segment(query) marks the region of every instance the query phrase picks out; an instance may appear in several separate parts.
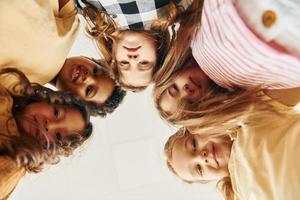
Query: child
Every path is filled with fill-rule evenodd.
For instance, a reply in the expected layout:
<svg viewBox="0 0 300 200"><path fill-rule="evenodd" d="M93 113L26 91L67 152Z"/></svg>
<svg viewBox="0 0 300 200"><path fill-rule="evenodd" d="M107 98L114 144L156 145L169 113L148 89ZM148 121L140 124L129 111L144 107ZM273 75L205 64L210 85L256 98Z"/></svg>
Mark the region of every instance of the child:
<svg viewBox="0 0 300 200"><path fill-rule="evenodd" d="M298 14L297 9L300 4L289 1L291 3L283 3L279 1L270 1L263 3L259 1L252 2L245 0L230 1L216 0L211 1L203 1L203 6L198 13L191 14L202 20L180 27L172 48L167 55L164 63L156 77L156 85L163 85L166 80L173 74L181 68L183 63L189 55L189 45L191 43L192 53L202 71L214 82L223 88L232 91L238 88L250 89L258 87L265 90L268 95L277 96L272 92L279 93L284 96L286 91L294 92L293 88L300 88L300 73L299 69L300 63L297 47L300 41L297 31L299 24L296 19ZM252 14L252 10L247 9L247 7L254 7L259 8L262 19L259 19L259 14ZM249 26L254 23L253 18L256 18L256 27ZM249 2L244 4L240 2ZM264 26L263 31L260 29Z"/></svg>
<svg viewBox="0 0 300 200"><path fill-rule="evenodd" d="M289 200L298 199L300 195L298 188L300 183L300 175L299 171L300 163L295 157L300 150L299 145L299 133L300 127L299 114L282 117L274 114L267 116L272 117L274 121L264 124L263 120L258 126L251 126L244 124L233 131L212 136L206 135L202 131L191 135L184 127L175 134L170 137L165 145L165 151L167 159L167 164L170 170L178 177L185 182L192 183L206 183L212 181L218 181L217 187L223 194L226 200L241 199L260 199L264 200L273 199L285 199Z"/></svg>
<svg viewBox="0 0 300 200"><path fill-rule="evenodd" d="M121 89L111 77L108 72L107 65L104 61L91 59L83 56L77 57L71 57L66 60L61 70L55 78L51 82L59 89L63 91L68 91L71 93L75 94L85 101L92 115L99 115L103 117L108 113L112 113L119 105L122 101L127 92Z"/></svg>
<svg viewBox="0 0 300 200"><path fill-rule="evenodd" d="M40 172L46 164L55 164L59 162L60 156L68 156L72 154L74 150L90 137L92 132L92 126L89 120L89 114L84 103L62 92L55 92L37 84L30 84L27 78L20 72L14 69L5 69L0 71L0 77L8 73L12 74L19 78L19 84L14 87L9 91L0 85L0 97L1 101L0 112L0 123L1 127L0 136L0 150L1 154L0 158L1 162L0 167L1 174L0 179L0 191L1 189L0 199L7 199L19 181L26 172Z"/></svg>
<svg viewBox="0 0 300 200"><path fill-rule="evenodd" d="M22 71L28 77L31 82L36 82L40 84L45 84L52 80L60 71L64 71L64 66L71 62L71 64L86 65L89 63L95 63L86 58L69 59L64 65L65 60L70 49L76 37L78 31L79 23L76 10L73 1L53 0L48 0L39 5L39 1L31 0L27 2L21 2L1 1L0 6L1 11L0 27L7 27L0 30L0 43L7 48L0 49L0 68L10 67L14 67ZM109 81L100 86L96 85L99 94L92 99L83 97L83 95L78 93L78 90L71 90L70 92L74 93L86 100L91 111L91 114L96 115L104 116L108 113L112 113L125 96L125 92L120 89L108 75L104 75ZM0 82L8 87L10 84L14 85L14 79L7 78ZM97 64L97 66L104 68L104 64ZM109 89L104 91L106 84ZM18 31L14 28L18 26ZM67 87L62 89L71 89Z"/></svg>
<svg viewBox="0 0 300 200"><path fill-rule="evenodd" d="M179 19L179 14L192 2L183 0L177 5L170 1L161 0L157 1L148 1L145 4L143 0L131 1L126 1L121 4L108 3L100 0L98 1L78 1L79 8L81 7L83 14L87 20L87 25L88 32L96 41L101 54L110 65L110 70L123 88L135 91L139 91L145 89L152 81L155 74L160 67L169 48L171 40L168 29L169 26ZM195 1L194 5L190 7L189 11L196 11L198 7L198 1Z"/></svg>
<svg viewBox="0 0 300 200"><path fill-rule="evenodd" d="M253 88L242 88L237 86L234 90L229 90L220 86L212 80L200 69L195 60L191 57L189 57L182 67L173 70L170 76L163 81L156 83L154 89L154 99L157 108L163 118L174 124L178 124L186 126L194 120L198 119L199 127L202 126L222 124L230 124L243 119L244 115L258 113L270 107L267 102L271 98L267 98L259 85ZM295 88L286 92L283 97L279 92L275 99L276 100L280 100L280 102L289 106L295 106L300 100L300 92L299 88ZM223 130L226 126L218 126Z"/></svg>

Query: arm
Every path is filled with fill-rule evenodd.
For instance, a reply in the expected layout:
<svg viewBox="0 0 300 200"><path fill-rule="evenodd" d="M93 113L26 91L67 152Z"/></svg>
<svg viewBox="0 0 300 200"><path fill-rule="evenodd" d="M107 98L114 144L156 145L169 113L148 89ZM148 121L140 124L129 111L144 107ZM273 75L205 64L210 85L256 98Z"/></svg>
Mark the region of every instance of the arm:
<svg viewBox="0 0 300 200"><path fill-rule="evenodd" d="M275 100L285 105L290 106L294 106L298 103L300 102L300 87L296 87L298 88L281 89L271 90L265 89L264 92L266 95Z"/></svg>

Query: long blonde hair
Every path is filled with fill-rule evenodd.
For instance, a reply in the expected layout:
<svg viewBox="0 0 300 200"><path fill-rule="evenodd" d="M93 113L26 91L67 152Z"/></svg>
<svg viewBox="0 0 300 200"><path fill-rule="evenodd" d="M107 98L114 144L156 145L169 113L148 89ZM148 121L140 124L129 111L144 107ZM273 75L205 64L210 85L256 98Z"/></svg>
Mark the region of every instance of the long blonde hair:
<svg viewBox="0 0 300 200"><path fill-rule="evenodd" d="M204 0L198 0L193 2L185 12L181 13L180 20L180 25L178 31L176 32L176 36L172 41L171 47L168 52L162 65L162 66L157 73L155 77L155 84L159 86L165 82L170 76L174 71L178 71L189 56L190 52L190 45L194 35L198 29L201 21L202 16L202 12Z"/></svg>
<svg viewBox="0 0 300 200"><path fill-rule="evenodd" d="M116 62L114 58L114 43L118 40L118 36L121 31L115 21L110 17L106 11L100 10L91 6L83 8L83 14L87 22L86 31L96 42L99 51L103 57L109 65L110 72L116 81L119 81L119 83L124 89L136 91L140 91L145 89L145 86L139 87L128 85L120 81L119 77L120 75ZM153 72L153 76L160 67L169 48L170 43L171 39L168 31L168 27L178 20L179 16L182 11L182 8L178 6L170 0L168 7L168 16L164 16L154 21L151 25L150 30L142 32L148 35L153 38L156 44L157 48L157 62Z"/></svg>
<svg viewBox="0 0 300 200"><path fill-rule="evenodd" d="M209 91L201 98L191 104L186 103L183 99L178 105L178 109L173 113L166 112L160 107L162 94L167 91L167 90L181 71L186 69L186 67L190 66L189 62L193 62L197 64L191 54L188 54L181 66L176 66L175 68L171 68L170 72L166 73L160 77L161 79L156 82L154 86L153 95L155 105L162 118L174 125L179 125L189 127L189 130L202 131L208 134L222 133L229 129L233 128L238 124L242 123L251 116L257 116L268 113L270 114L274 113L278 114L278 110L274 106L271 99L265 96L259 87L247 89L236 87L234 91L230 91L219 86L211 81Z"/></svg>
<svg viewBox="0 0 300 200"><path fill-rule="evenodd" d="M38 142L36 138L20 131L19 134L13 133L9 135L0 132L0 156L8 156L16 162L18 166L25 168L27 172L40 172L43 168L45 164L55 164L59 162L61 156L68 156L72 154L74 150L83 144L91 135L92 131L92 127L89 114L85 104L81 101L71 96L59 91L55 92L38 84L31 84L22 72L16 69L7 68L0 70L0 76L13 75L18 78L18 82L7 91L7 95L11 95L13 99L13 106L12 111L14 118L29 104L35 102L44 102L66 106L78 109L81 113L85 122L84 130L80 133L74 133L62 139L56 140L56 142L45 146ZM7 124L12 120L16 120L13 118L7 120Z"/></svg>
<svg viewBox="0 0 300 200"><path fill-rule="evenodd" d="M189 127L191 130L215 133L225 132L227 130L233 128L238 124L244 121L250 115L259 115L266 111L273 113L277 112L269 99L265 98L259 86L247 90L237 86L234 91L229 91L212 82L211 83L209 92L202 98L191 105L187 105L184 101L179 102L178 108L175 113L167 113L160 107L161 96L173 82L180 72L188 67L190 62L196 63L192 56L190 45L194 35L199 29L201 25L201 21L203 4L203 0L195 1L188 12L183 13L182 22L176 36L162 66L156 74L154 84L153 96L156 107L162 118L175 125L179 125Z"/></svg>
<svg viewBox="0 0 300 200"><path fill-rule="evenodd" d="M172 164L172 151L175 143L180 139L182 139L188 137L190 133L184 128L180 128L177 132L170 136L165 144L164 150L166 158L166 164L169 170L176 176L186 183L191 184L194 182L182 179L177 173ZM223 178L217 182L216 187L219 192L223 195L226 200L233 200L234 198L234 191L233 191L230 177L225 177ZM199 183L206 183L209 181L202 181Z"/></svg>

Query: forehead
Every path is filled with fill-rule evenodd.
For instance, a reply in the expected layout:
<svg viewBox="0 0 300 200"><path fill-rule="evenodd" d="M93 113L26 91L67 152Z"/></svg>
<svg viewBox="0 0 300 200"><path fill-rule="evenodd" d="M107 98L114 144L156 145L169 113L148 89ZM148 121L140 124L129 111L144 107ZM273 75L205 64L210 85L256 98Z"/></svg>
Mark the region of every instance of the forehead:
<svg viewBox="0 0 300 200"><path fill-rule="evenodd" d="M106 102L112 95L116 86L114 81L110 82L109 81L103 82L98 81L98 87L97 92L93 97L89 99L89 101L98 102L96 103L102 104Z"/></svg>
<svg viewBox="0 0 300 200"><path fill-rule="evenodd" d="M167 88L161 95L159 102L159 104L162 110L167 113L170 114L174 113L178 107L179 101L179 99L177 98L172 97L169 93Z"/></svg>
<svg viewBox="0 0 300 200"><path fill-rule="evenodd" d="M80 132L84 129L85 125L85 121L82 114L80 110L76 108L65 106L60 106L60 108L64 110L64 121L65 125L67 128L69 132Z"/></svg>
<svg viewBox="0 0 300 200"><path fill-rule="evenodd" d="M40 110L41 108L44 112L44 109L47 110L52 107L53 107L53 105L46 102L33 102L31 103L26 106L27 108L28 109L42 111Z"/></svg>
<svg viewBox="0 0 300 200"><path fill-rule="evenodd" d="M189 151L188 152L187 146L187 142L189 138L189 136L187 136L185 137L179 138L174 144L172 151L172 161L171 163L175 171L178 175L181 178L188 181L194 181L195 179L191 172L192 162L193 161Z"/></svg>

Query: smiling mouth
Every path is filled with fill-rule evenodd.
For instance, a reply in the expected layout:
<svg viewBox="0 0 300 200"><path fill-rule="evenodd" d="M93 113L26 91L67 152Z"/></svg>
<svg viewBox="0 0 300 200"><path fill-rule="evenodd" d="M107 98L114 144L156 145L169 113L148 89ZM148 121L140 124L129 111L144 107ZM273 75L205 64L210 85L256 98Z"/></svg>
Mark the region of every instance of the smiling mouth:
<svg viewBox="0 0 300 200"><path fill-rule="evenodd" d="M72 82L77 82L78 79L79 81L80 76L81 78L83 73L81 67L80 66L76 66L73 70L71 74L71 78Z"/></svg>
<svg viewBox="0 0 300 200"><path fill-rule="evenodd" d="M138 49L142 47L140 46L134 48L130 48L125 46L122 47L124 48L128 51L130 52L134 52L138 50Z"/></svg>
<svg viewBox="0 0 300 200"><path fill-rule="evenodd" d="M219 162L218 163L217 158L215 150L215 147L212 143L212 149L213 157L218 167L220 167Z"/></svg>

